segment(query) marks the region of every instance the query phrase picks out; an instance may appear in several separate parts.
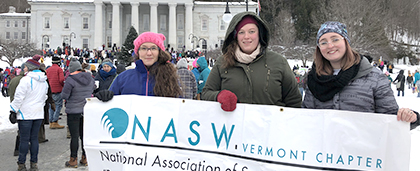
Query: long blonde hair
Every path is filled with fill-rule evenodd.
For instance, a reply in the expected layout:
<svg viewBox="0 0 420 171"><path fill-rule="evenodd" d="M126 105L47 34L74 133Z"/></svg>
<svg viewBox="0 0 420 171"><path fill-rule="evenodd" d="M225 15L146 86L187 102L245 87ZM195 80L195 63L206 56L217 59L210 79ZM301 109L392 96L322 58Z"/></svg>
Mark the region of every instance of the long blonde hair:
<svg viewBox="0 0 420 171"><path fill-rule="evenodd" d="M316 66L316 72L318 76L325 75L332 75L334 71L332 66L330 62L322 55L320 50L318 46L317 45L314 55L314 62ZM341 70L346 70L355 64L359 63L361 59L360 54L352 49L348 43L346 39L345 41L346 47L346 53L345 53L341 62Z"/></svg>

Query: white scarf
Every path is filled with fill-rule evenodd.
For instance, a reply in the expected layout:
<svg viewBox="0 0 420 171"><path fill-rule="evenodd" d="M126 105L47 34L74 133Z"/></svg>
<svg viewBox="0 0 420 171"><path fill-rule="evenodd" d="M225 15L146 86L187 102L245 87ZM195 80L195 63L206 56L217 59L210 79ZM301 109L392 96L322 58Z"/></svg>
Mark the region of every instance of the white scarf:
<svg viewBox="0 0 420 171"><path fill-rule="evenodd" d="M237 60L241 63L248 64L254 60L260 52L260 45L259 43L257 47L251 54L247 54L241 51L240 47L238 46L235 53L236 57Z"/></svg>

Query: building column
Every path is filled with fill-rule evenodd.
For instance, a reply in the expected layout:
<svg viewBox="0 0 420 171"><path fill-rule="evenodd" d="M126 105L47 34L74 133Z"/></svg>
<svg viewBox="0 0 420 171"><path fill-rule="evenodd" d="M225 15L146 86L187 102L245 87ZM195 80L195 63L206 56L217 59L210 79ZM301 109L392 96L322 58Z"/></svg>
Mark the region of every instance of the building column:
<svg viewBox="0 0 420 171"><path fill-rule="evenodd" d="M121 6L120 2L111 2L112 6L112 47L114 44L115 43L117 47L120 47L121 45L121 26L120 15L121 17L120 10Z"/></svg>
<svg viewBox="0 0 420 171"><path fill-rule="evenodd" d="M94 5L95 3L95 24L94 43L94 49L98 49L100 46L102 49L102 45L106 43L103 42L104 33L103 35L103 27L104 29L103 20L103 6L102 0L95 0Z"/></svg>
<svg viewBox="0 0 420 171"><path fill-rule="evenodd" d="M132 2L130 3L132 8L131 11L131 24L136 30L138 34L139 31L139 2Z"/></svg>
<svg viewBox="0 0 420 171"><path fill-rule="evenodd" d="M193 3L185 3L185 36L184 43L187 51L193 49L192 45L187 41L189 41L188 39L190 34L193 33L193 13L192 11Z"/></svg>
<svg viewBox="0 0 420 171"><path fill-rule="evenodd" d="M153 32L158 33L158 18L157 9L158 3L156 2L151 2L149 3L150 5L150 31Z"/></svg>
<svg viewBox="0 0 420 171"><path fill-rule="evenodd" d="M177 48L177 40L176 29L177 31L176 22L176 8L177 4L175 3L168 3L169 9L169 33L168 44L176 50Z"/></svg>

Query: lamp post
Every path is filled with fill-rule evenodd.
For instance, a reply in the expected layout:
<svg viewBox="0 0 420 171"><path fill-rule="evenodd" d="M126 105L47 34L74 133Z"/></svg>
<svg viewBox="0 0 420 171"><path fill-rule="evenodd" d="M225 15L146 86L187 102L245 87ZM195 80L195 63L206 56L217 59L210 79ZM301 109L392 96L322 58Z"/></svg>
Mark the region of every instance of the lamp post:
<svg viewBox="0 0 420 171"><path fill-rule="evenodd" d="M225 12L223 16L223 21L227 23L229 23L232 19L232 15L229 10L228 1L229 0L226 0L226 7Z"/></svg>
<svg viewBox="0 0 420 171"><path fill-rule="evenodd" d="M244 1L246 2L246 11L248 11L248 0Z"/></svg>
<svg viewBox="0 0 420 171"><path fill-rule="evenodd" d="M76 38L76 34L73 32L71 32L70 35L69 44L69 48L71 48L71 42L72 34L74 39Z"/></svg>

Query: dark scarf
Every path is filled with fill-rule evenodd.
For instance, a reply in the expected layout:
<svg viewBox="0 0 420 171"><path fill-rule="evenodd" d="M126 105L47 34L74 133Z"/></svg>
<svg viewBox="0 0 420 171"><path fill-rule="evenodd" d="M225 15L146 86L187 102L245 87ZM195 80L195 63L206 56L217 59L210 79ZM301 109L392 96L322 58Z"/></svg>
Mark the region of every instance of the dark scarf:
<svg viewBox="0 0 420 171"><path fill-rule="evenodd" d="M107 77L112 76L110 75L115 75L116 74L116 70L117 69L113 68L108 72L107 72L101 69L100 71L99 69L99 73L103 80L105 81Z"/></svg>
<svg viewBox="0 0 420 171"><path fill-rule="evenodd" d="M343 71L342 69L338 74L339 75L324 75L318 76L316 73L316 69L315 64L313 64L312 69L309 73L308 76L308 82L307 84L309 89L316 99L320 100L321 102L325 102L333 98L335 94L341 91L357 74L359 70L360 64L360 63L352 66L348 69Z"/></svg>

